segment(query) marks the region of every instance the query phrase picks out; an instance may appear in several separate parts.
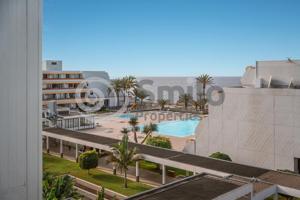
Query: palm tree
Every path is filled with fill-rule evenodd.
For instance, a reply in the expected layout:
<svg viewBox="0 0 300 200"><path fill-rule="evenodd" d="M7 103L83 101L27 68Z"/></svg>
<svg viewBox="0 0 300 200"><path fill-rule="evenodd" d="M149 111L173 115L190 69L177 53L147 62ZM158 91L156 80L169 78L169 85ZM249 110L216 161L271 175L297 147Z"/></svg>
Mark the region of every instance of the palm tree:
<svg viewBox="0 0 300 200"><path fill-rule="evenodd" d="M202 95L205 100L206 98L206 85L213 84L213 78L207 74L204 74L196 78L197 82L201 84L202 84Z"/></svg>
<svg viewBox="0 0 300 200"><path fill-rule="evenodd" d="M184 106L187 111L187 109L188 105L192 99L192 96L190 94L184 93L186 94L182 94L179 98L179 102L184 103Z"/></svg>
<svg viewBox="0 0 300 200"><path fill-rule="evenodd" d="M119 108L120 104L119 97L122 87L122 83L121 79L113 79L111 83L117 98L117 105Z"/></svg>
<svg viewBox="0 0 300 200"><path fill-rule="evenodd" d="M163 110L165 106L168 102L168 101L164 99L160 99L159 101L158 99L158 104L160 105L161 109L162 110Z"/></svg>
<svg viewBox="0 0 300 200"><path fill-rule="evenodd" d="M138 97L140 90L140 88L138 87L136 87L132 89L131 94L133 96L134 96L135 103L137 103Z"/></svg>
<svg viewBox="0 0 300 200"><path fill-rule="evenodd" d="M128 134L130 131L126 128L122 128L121 133L126 134Z"/></svg>
<svg viewBox="0 0 300 200"><path fill-rule="evenodd" d="M207 105L207 99L201 99L197 102L199 102L199 106L200 110L204 110L205 108L206 103Z"/></svg>
<svg viewBox="0 0 300 200"><path fill-rule="evenodd" d="M198 111L198 107L200 107L200 101L196 100L193 100L192 103L196 110L197 111Z"/></svg>
<svg viewBox="0 0 300 200"><path fill-rule="evenodd" d="M152 132L158 131L158 129L157 124L151 123L149 124L144 126L143 131L146 135L142 142L140 143L142 144L146 141L149 136L151 137Z"/></svg>
<svg viewBox="0 0 300 200"><path fill-rule="evenodd" d="M140 90L138 93L138 97L140 100L141 105L143 105L143 101L148 97L150 96L145 92L147 91L143 90Z"/></svg>
<svg viewBox="0 0 300 200"><path fill-rule="evenodd" d="M124 187L127 188L128 188L127 179L127 173L129 165L134 162L138 161L142 159L142 157L141 155L136 153L137 152L136 148L129 148L128 145L128 135L126 134L124 134L122 139L118 144L114 145L113 146L111 149L112 152L108 162L112 163L118 168L123 172L124 170Z"/></svg>
<svg viewBox="0 0 300 200"><path fill-rule="evenodd" d="M131 117L129 121L128 122L132 128L132 132L134 133L134 140L137 144L138 142L137 137L137 133L135 132L139 131L138 122L139 124L138 119L137 117Z"/></svg>
<svg viewBox="0 0 300 200"><path fill-rule="evenodd" d="M137 86L137 81L135 77L133 76L127 76L125 78L124 76L121 80L121 82L123 93L124 101L124 103L126 99L126 95L128 95L128 92L132 89L136 88Z"/></svg>

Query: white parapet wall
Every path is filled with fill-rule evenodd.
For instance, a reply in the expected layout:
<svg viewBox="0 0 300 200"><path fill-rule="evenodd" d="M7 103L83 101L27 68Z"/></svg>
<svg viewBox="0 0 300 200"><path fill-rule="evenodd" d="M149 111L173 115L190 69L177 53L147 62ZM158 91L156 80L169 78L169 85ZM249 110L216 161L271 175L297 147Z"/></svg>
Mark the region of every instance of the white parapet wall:
<svg viewBox="0 0 300 200"><path fill-rule="evenodd" d="M265 89L243 88L224 88L225 100L223 104L218 106L209 106L209 116L203 119L196 131L196 138L197 154L207 156L218 151L226 153L232 158L234 162L271 169L282 169L295 170L295 163L294 158L300 158L300 90L294 89Z"/></svg>

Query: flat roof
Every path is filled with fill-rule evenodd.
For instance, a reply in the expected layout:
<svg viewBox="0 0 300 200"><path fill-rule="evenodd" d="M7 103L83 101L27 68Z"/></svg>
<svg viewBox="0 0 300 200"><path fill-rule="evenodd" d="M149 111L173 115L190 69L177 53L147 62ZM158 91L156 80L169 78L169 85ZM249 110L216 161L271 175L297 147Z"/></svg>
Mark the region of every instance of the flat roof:
<svg viewBox="0 0 300 200"><path fill-rule="evenodd" d="M247 184L247 182L241 182L210 175L201 174L196 176L190 177L158 188L133 196L126 199L129 200L185 200L189 199L194 200L192 199L203 200L208 200L213 199L222 195L230 192L242 186ZM247 199L246 197L242 199Z"/></svg>
<svg viewBox="0 0 300 200"><path fill-rule="evenodd" d="M194 155L166 149L159 148L151 146L133 143L128 144L132 147L136 147L138 152L139 153L175 162L188 164L193 166L200 167L225 173L232 174L238 176L252 178L256 178L263 181L300 190L300 176L296 174L290 174L261 168L224 161L201 156ZM104 145L110 146L119 142L121 140L101 136L84 133L80 132L57 128L48 128L43 130L43 131L58 135L59 136L63 136Z"/></svg>

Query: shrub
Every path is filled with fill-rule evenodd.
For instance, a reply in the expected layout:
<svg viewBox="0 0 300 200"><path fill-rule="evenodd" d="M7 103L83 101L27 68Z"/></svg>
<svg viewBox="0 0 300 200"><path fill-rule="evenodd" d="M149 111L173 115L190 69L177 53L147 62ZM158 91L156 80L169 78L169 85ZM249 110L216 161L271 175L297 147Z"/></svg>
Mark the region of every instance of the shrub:
<svg viewBox="0 0 300 200"><path fill-rule="evenodd" d="M88 174L89 174L89 170L97 167L98 165L98 156L97 152L93 150L94 151L88 151L81 154L79 158L79 165L81 169L85 169L88 170Z"/></svg>
<svg viewBox="0 0 300 200"><path fill-rule="evenodd" d="M155 137L151 137L147 139L146 144L153 146L162 148L171 149L172 147L170 139L166 137L158 136L153 136Z"/></svg>
<svg viewBox="0 0 300 200"><path fill-rule="evenodd" d="M232 161L230 157L226 154L220 152L216 152L212 154L211 153L210 157L213 158L224 160L228 161Z"/></svg>
<svg viewBox="0 0 300 200"><path fill-rule="evenodd" d="M81 196L74 187L75 182L74 181L71 177L67 175L59 176L55 177L55 176L48 173L44 173L43 176L43 198L44 200L63 199L81 199Z"/></svg>

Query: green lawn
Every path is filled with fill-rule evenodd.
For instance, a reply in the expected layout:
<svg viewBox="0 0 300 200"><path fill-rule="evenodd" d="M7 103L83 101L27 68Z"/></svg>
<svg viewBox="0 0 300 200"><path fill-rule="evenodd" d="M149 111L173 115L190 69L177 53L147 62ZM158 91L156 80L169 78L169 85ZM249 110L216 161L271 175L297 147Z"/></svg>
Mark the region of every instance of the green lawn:
<svg viewBox="0 0 300 200"><path fill-rule="evenodd" d="M140 161L140 168L155 172L160 173L160 171L157 167L157 164L147 161ZM176 172L175 173L177 177L179 175L186 176L186 171L184 170L179 169L171 167L167 167L166 169L170 171ZM194 173L190 172L189 171L189 175L191 175Z"/></svg>
<svg viewBox="0 0 300 200"><path fill-rule="evenodd" d="M152 187L141 183L137 183L129 180L128 183L128 189L124 188L123 183L124 182L123 178L95 169L90 170L90 175L88 175L86 170L80 169L77 163L46 154L43 154L43 170L47 172L53 173L55 175L69 174L79 178L98 185L101 185L106 188L122 194L128 196L129 196L151 189Z"/></svg>

